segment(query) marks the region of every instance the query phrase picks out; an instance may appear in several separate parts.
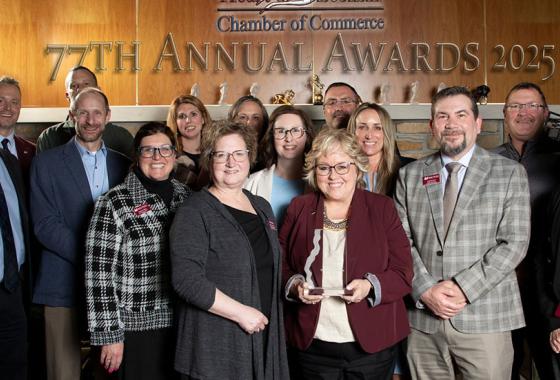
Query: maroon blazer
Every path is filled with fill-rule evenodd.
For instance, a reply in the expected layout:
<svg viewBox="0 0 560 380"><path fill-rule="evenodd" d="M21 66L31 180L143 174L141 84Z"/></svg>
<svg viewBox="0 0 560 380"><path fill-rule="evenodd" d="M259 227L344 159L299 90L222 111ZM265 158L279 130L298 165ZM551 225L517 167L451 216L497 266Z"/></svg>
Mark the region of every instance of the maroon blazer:
<svg viewBox="0 0 560 380"><path fill-rule="evenodd" d="M346 237L347 257L345 268L348 283L355 279L362 279L367 272L377 276L381 286L381 301L377 306L371 307L366 300L346 305L351 328L358 343L365 352L372 353L377 352L393 345L406 337L410 330L403 298L406 294L410 293L413 270L410 246L391 198L357 189L351 203ZM324 197L319 193L312 193L296 197L289 205L279 238L284 251L283 264L283 281L284 287L290 277L296 274L305 275L304 270L305 261L313 248L314 229L323 229L323 221ZM286 302L286 312L285 325L289 344L301 350L307 349L313 340L319 317L320 304L311 305L298 302ZM311 268L315 285L321 285L322 252L317 257Z"/></svg>
<svg viewBox="0 0 560 380"><path fill-rule="evenodd" d="M29 180L29 173L31 162L36 153L36 145L33 143L27 140L17 136L14 136L14 139L19 162L23 175L25 181L28 182Z"/></svg>

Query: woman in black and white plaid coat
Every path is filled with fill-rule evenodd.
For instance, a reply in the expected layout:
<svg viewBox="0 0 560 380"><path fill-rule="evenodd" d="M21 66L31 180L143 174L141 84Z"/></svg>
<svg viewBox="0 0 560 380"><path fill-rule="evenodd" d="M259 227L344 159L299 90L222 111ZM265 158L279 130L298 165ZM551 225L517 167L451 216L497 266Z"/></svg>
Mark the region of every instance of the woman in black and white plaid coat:
<svg viewBox="0 0 560 380"><path fill-rule="evenodd" d="M139 130L134 139L136 158L134 167L122 183L111 190L97 202L89 228L86 243L86 292L88 327L91 334L91 345L101 346L100 362L111 373L117 371L120 379L168 379L173 377L172 362L174 343L172 293L170 281L168 230L175 211L190 193L189 189L170 177L176 157L174 135L168 127L159 123L148 123Z"/></svg>

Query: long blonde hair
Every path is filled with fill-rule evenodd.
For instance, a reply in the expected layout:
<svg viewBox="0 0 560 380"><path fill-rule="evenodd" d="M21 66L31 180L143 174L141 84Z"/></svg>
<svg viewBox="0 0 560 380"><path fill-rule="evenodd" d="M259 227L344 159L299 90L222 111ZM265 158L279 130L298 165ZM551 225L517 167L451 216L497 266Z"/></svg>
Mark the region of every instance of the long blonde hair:
<svg viewBox="0 0 560 380"><path fill-rule="evenodd" d="M383 143L382 154L377 171L378 185L376 191L385 195L391 195L394 190L396 179L400 165L400 160L397 153L396 136L396 130L393 122L387 111L382 107L374 103L363 103L351 114L348 124L347 129L355 138L356 128L356 119L361 112L367 109L372 109L378 113L381 123L383 131Z"/></svg>

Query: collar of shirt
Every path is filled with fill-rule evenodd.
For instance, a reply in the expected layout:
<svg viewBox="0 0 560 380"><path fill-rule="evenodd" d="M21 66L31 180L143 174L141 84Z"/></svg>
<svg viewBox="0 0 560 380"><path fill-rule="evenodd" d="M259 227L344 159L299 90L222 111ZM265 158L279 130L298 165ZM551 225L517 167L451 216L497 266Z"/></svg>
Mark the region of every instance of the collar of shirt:
<svg viewBox="0 0 560 380"><path fill-rule="evenodd" d="M448 175L448 171L445 167L445 165L451 162L459 162L462 166L458 173L459 191L461 187L468 167L473 155L476 143L469 151L458 160L456 161L447 155L441 154L442 168L440 172L441 178L442 178L441 182L442 188L442 197L443 195Z"/></svg>
<svg viewBox="0 0 560 380"><path fill-rule="evenodd" d="M5 136L0 136L0 141L6 139L9 141L8 148L11 154L15 156L17 159L17 151L14 135L15 137L15 133L13 130L8 136L4 137ZM1 150L1 146L0 148Z"/></svg>
<svg viewBox="0 0 560 380"><path fill-rule="evenodd" d="M77 141L75 137L73 138L74 142L82 159L86 156L94 156L99 152L101 152L106 157L107 153L106 147L103 141L102 142L101 148L97 151L96 152L92 152L88 150L80 144Z"/></svg>

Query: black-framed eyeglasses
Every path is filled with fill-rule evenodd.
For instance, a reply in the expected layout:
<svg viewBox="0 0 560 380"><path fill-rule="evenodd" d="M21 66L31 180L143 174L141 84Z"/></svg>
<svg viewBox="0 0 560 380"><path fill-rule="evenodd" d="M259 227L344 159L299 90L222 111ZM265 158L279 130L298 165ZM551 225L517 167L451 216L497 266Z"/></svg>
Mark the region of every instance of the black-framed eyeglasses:
<svg viewBox="0 0 560 380"><path fill-rule="evenodd" d="M306 132L305 128L301 127L294 127L290 129L280 128L281 127L277 128L274 128L273 132L274 134L274 138L280 140L285 139L288 133L293 137L291 138L297 139L301 138L305 133Z"/></svg>
<svg viewBox="0 0 560 380"><path fill-rule="evenodd" d="M326 176L331 174L331 170L333 170L340 175L344 175L348 173L350 169L351 165L355 165L355 162L342 162L334 165L320 164L316 165L315 168L317 175L322 176Z"/></svg>
<svg viewBox="0 0 560 380"><path fill-rule="evenodd" d="M526 103L522 104L518 103L512 103L508 104L504 104L506 105L504 106L507 111L511 111L514 112L519 111L523 109L525 109L529 111L536 111L541 108L545 108L546 107L542 104L536 103Z"/></svg>
<svg viewBox="0 0 560 380"><path fill-rule="evenodd" d="M162 157L167 158L172 156L175 152L175 146L171 145L163 145L159 147L147 146L142 146L138 148L139 155L144 158L153 158L156 152Z"/></svg>
<svg viewBox="0 0 560 380"><path fill-rule="evenodd" d="M242 162L247 159L250 151L245 149L246 150L237 150L230 153L231 152L219 151L212 151L211 155L215 163L224 163L228 161L230 156L237 162Z"/></svg>

